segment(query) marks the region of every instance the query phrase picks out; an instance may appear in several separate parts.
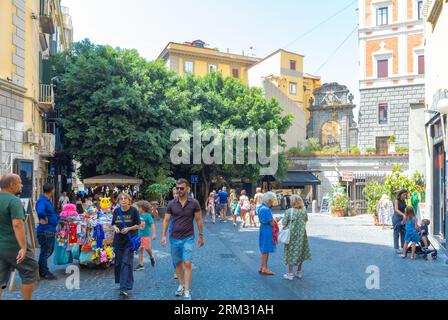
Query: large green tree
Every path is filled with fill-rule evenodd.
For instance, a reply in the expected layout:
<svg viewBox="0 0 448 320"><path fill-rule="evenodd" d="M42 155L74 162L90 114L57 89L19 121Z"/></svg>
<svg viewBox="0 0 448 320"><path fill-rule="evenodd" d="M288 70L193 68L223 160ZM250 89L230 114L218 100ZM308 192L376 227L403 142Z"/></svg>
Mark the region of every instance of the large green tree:
<svg viewBox="0 0 448 320"><path fill-rule="evenodd" d="M61 117L60 121L64 132L64 148L82 163L81 176L113 172L117 172L141 177L147 180L153 180L164 171L168 172L170 167L168 159L170 144L170 133L174 128L184 125L182 121L187 120L186 105L177 104L176 99L169 99L165 97L175 95L177 82L179 78L167 70L161 62L149 62L139 56L135 50L116 49L109 46L95 45L86 40L75 44L72 51L60 55L55 58L55 73L58 78L55 92L57 104Z"/></svg>

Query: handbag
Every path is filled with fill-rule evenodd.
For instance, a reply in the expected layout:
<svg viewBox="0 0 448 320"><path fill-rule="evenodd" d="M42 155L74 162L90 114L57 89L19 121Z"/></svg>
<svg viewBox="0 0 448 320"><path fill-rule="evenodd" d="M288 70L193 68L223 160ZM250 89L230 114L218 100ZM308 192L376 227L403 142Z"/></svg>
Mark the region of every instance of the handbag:
<svg viewBox="0 0 448 320"><path fill-rule="evenodd" d="M128 231L127 235L129 239L130 243L130 250L135 252L136 250L137 252L141 245L141 240L140 236L137 235L133 237L132 238L130 234ZM123 225L126 229L127 226L122 212L120 207L117 209L121 219L123 221Z"/></svg>
<svg viewBox="0 0 448 320"><path fill-rule="evenodd" d="M279 232L278 237L278 241L281 243L285 244L289 244L290 240L290 230L289 228L285 228L283 227ZM282 225L281 223L280 225Z"/></svg>
<svg viewBox="0 0 448 320"><path fill-rule="evenodd" d="M55 241L54 252L54 256L53 261L55 265L65 265L69 264L73 262L72 252L67 250L67 245L65 244L61 246L56 242Z"/></svg>

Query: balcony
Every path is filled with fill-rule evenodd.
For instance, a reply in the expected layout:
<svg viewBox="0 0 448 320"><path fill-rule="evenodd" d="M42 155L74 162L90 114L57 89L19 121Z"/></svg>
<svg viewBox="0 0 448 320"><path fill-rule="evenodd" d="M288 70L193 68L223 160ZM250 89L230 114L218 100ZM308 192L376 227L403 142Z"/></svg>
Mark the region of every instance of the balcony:
<svg viewBox="0 0 448 320"><path fill-rule="evenodd" d="M44 112L50 112L54 110L54 94L53 87L52 85L44 84L40 84L39 103L39 104L41 108Z"/></svg>
<svg viewBox="0 0 448 320"><path fill-rule="evenodd" d="M55 145L56 139L54 134L48 133L39 133L38 136L39 136L39 140L38 153L40 156L47 157L53 157L55 154Z"/></svg>

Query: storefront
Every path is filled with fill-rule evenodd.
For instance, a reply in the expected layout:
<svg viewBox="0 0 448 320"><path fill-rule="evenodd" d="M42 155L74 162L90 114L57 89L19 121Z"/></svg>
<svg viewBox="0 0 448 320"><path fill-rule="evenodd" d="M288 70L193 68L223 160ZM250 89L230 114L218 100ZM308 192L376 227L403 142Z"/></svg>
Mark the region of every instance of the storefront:
<svg viewBox="0 0 448 320"><path fill-rule="evenodd" d="M430 203L428 203L426 216L430 217L432 228L432 233L434 237L441 245L446 246L447 216L447 176L446 135L446 127L447 115L436 114L432 118L426 125L427 130L428 152L431 158L427 163L430 165L430 176L433 178L428 180L427 187L427 192L431 198Z"/></svg>

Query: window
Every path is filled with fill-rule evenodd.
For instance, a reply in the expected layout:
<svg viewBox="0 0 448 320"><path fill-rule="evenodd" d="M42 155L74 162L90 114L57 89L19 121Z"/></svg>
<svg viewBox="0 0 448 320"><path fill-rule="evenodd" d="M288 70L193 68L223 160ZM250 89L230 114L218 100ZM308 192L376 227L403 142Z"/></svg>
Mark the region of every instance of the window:
<svg viewBox="0 0 448 320"><path fill-rule="evenodd" d="M290 69L295 71L296 69L296 61L294 60L290 60Z"/></svg>
<svg viewBox="0 0 448 320"><path fill-rule="evenodd" d="M232 75L233 77L238 79L239 77L239 69L235 68L233 68L232 71Z"/></svg>
<svg viewBox="0 0 448 320"><path fill-rule="evenodd" d="M419 55L418 58L418 74L421 75L425 74L425 62L424 55Z"/></svg>
<svg viewBox="0 0 448 320"><path fill-rule="evenodd" d="M33 161L18 159L14 159L14 173L21 177L23 187L22 192L20 195L20 198L32 198L33 192L33 178L34 174L33 167Z"/></svg>
<svg viewBox="0 0 448 320"><path fill-rule="evenodd" d="M418 11L418 19L421 20L423 19L423 1L418 1L417 5Z"/></svg>
<svg viewBox="0 0 448 320"><path fill-rule="evenodd" d="M289 87L289 93L292 95L296 95L297 93L297 84L292 82L290 82Z"/></svg>
<svg viewBox="0 0 448 320"><path fill-rule="evenodd" d="M378 26L383 25L387 25L388 23L388 7L385 7L377 9L377 24Z"/></svg>
<svg viewBox="0 0 448 320"><path fill-rule="evenodd" d="M194 63L191 61L185 61L184 69L185 73L193 73L194 71Z"/></svg>
<svg viewBox="0 0 448 320"><path fill-rule="evenodd" d="M378 60L377 65L377 77L380 78L387 78L388 76L388 61L387 59L385 60Z"/></svg>
<svg viewBox="0 0 448 320"><path fill-rule="evenodd" d="M378 122L380 125L389 123L388 122L388 104L386 103L380 103L378 107Z"/></svg>
<svg viewBox="0 0 448 320"><path fill-rule="evenodd" d="M218 67L216 66L218 65L210 64L209 63L208 69L209 73L216 72L217 72Z"/></svg>

